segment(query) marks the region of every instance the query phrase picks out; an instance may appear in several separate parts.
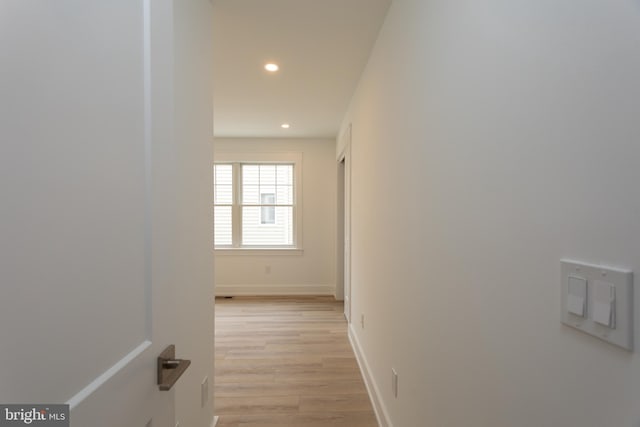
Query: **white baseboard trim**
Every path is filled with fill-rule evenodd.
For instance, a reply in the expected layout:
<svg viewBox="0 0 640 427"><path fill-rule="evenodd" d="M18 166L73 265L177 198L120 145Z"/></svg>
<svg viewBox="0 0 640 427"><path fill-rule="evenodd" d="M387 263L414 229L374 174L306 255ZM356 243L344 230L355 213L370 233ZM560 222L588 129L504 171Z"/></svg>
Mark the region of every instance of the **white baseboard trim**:
<svg viewBox="0 0 640 427"><path fill-rule="evenodd" d="M216 284L215 291L215 296L268 296L323 295L332 296L335 292L335 285L232 285Z"/></svg>
<svg viewBox="0 0 640 427"><path fill-rule="evenodd" d="M374 410L379 426L380 427L393 427L387 410L381 398L378 386L373 379L368 363L365 357L357 337L353 329L353 324L349 324L348 331L348 336L365 383L369 395L373 405Z"/></svg>
<svg viewBox="0 0 640 427"><path fill-rule="evenodd" d="M219 416L214 416L211 424L211 427L215 427L216 426L218 422Z"/></svg>

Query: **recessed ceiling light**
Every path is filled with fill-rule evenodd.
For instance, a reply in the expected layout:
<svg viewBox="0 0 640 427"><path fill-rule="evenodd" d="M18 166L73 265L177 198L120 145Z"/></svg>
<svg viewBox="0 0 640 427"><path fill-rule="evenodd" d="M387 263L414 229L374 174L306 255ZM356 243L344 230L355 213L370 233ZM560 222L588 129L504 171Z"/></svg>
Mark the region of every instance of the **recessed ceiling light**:
<svg viewBox="0 0 640 427"><path fill-rule="evenodd" d="M286 123L283 123L281 126L281 128L285 129L289 129L290 128L290 124Z"/></svg>
<svg viewBox="0 0 640 427"><path fill-rule="evenodd" d="M279 66L277 64L273 63L268 63L264 66L265 70L266 70L270 72L275 72L279 70Z"/></svg>

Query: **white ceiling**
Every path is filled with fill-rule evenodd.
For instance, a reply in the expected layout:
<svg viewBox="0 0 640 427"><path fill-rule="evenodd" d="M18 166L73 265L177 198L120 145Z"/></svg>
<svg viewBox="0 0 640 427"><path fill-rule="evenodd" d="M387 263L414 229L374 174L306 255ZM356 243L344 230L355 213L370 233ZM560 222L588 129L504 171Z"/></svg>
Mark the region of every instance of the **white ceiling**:
<svg viewBox="0 0 640 427"><path fill-rule="evenodd" d="M293 137L316 138L335 137L341 121L370 52L391 0L216 0L214 8L214 135L218 137ZM268 62L279 63L280 71L274 74L267 73L262 67ZM286 121L292 127L286 131L279 126Z"/></svg>

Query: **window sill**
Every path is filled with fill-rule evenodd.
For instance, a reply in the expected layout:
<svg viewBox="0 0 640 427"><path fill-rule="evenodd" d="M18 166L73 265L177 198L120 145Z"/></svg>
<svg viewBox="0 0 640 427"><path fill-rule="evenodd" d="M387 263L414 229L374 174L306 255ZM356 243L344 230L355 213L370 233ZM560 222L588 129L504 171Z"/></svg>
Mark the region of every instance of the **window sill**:
<svg viewBox="0 0 640 427"><path fill-rule="evenodd" d="M215 249L214 252L216 256L220 255L221 256L302 256L305 250L298 248L222 248L220 249Z"/></svg>

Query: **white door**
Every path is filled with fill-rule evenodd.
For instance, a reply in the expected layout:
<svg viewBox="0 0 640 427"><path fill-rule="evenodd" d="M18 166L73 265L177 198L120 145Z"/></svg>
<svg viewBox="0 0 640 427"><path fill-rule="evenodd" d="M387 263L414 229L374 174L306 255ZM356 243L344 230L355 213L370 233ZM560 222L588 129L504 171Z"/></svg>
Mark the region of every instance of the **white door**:
<svg viewBox="0 0 640 427"><path fill-rule="evenodd" d="M174 304L176 278L171 263L170 245L176 237L172 226L177 208L171 203L178 188L157 189L171 181L173 97L172 0L3 0L0 4L0 318L0 403L69 403L72 427L174 427L174 391L160 391L156 383L156 357L175 340L177 334ZM190 358L177 348L177 357Z"/></svg>

